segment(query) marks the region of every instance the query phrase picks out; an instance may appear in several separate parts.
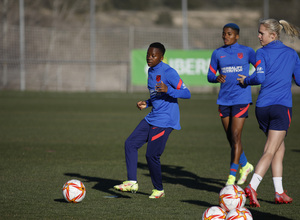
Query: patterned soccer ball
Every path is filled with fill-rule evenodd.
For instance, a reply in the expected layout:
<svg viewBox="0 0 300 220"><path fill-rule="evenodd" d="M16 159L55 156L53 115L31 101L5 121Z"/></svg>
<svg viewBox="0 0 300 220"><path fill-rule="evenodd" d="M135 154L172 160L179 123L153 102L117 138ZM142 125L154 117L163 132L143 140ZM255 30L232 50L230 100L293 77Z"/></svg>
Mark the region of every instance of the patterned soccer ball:
<svg viewBox="0 0 300 220"><path fill-rule="evenodd" d="M246 200L246 196L244 190L240 187L236 185L228 185L230 186L226 186L220 191L219 196L219 202L220 206L228 212L232 210L233 209L244 207Z"/></svg>
<svg viewBox="0 0 300 220"><path fill-rule="evenodd" d="M73 179L65 183L63 187L63 193L64 199L68 202L73 203L77 203L82 201L85 197L86 193L86 189L84 185L81 181Z"/></svg>
<svg viewBox="0 0 300 220"><path fill-rule="evenodd" d="M226 217L226 220L253 220L252 214L251 213L247 208L243 207L241 208L234 209L229 212Z"/></svg>
<svg viewBox="0 0 300 220"><path fill-rule="evenodd" d="M225 210L220 207L216 206L213 206L209 208L205 210L205 211L202 216L202 220L225 220L226 216L226 214Z"/></svg>

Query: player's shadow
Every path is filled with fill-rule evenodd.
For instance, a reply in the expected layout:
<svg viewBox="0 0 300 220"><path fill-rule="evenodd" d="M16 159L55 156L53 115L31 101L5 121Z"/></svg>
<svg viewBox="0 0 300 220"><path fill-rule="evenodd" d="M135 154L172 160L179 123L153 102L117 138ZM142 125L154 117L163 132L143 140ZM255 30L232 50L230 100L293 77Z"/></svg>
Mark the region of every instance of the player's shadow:
<svg viewBox="0 0 300 220"><path fill-rule="evenodd" d="M76 178L84 180L82 181L85 182L94 182L96 183L92 188L106 193L111 195L112 196L116 196L116 198L131 198L130 196L123 194L119 193L119 192L114 190L113 187L115 185L120 184L121 181L119 180L114 180L105 178L97 177L86 176L76 173L65 173L64 175L68 176L72 178Z"/></svg>
<svg viewBox="0 0 300 220"><path fill-rule="evenodd" d="M246 206L250 211L252 215L253 219L257 219L270 220L292 220L292 219L281 216L275 215L270 213L264 212L262 212L257 209L253 209L249 207Z"/></svg>
<svg viewBox="0 0 300 220"><path fill-rule="evenodd" d="M276 215L270 213L264 212L259 211L259 208L255 209L251 208L247 205L245 207L250 210L250 211L252 215L253 219L273 220L292 220L292 219ZM219 204L218 203L212 204L208 203L204 201L194 200L182 200L182 202L189 203L191 204L200 206L208 208L212 206L219 206Z"/></svg>
<svg viewBox="0 0 300 220"><path fill-rule="evenodd" d="M197 200L181 200L181 202L188 203L199 206L208 208L214 205L218 206L218 195L221 190L225 185L225 181L221 179L207 178L201 177L189 171L185 170L183 166L167 165L161 165L162 171L163 181L167 183L174 184L181 184L182 186L198 190L203 190L211 192L217 193L216 199L216 203L212 204L205 201ZM258 211L260 210L253 210L248 207L251 213L252 213L253 219L276 220L291 220L291 219L269 213ZM138 168L143 169L148 169L147 164L138 162Z"/></svg>
<svg viewBox="0 0 300 220"><path fill-rule="evenodd" d="M215 206L219 206L219 204L215 203L217 204L212 204L204 201L196 200L181 200L182 201L180 202L187 203L199 206L205 207L209 208L207 207Z"/></svg>
<svg viewBox="0 0 300 220"><path fill-rule="evenodd" d="M54 199L55 202L65 203L69 203L64 199Z"/></svg>
<svg viewBox="0 0 300 220"><path fill-rule="evenodd" d="M214 192L219 194L220 190L224 187L224 180L220 179L208 178L200 177L193 173L183 169L185 168L181 166L171 165L161 165L162 175L163 181L167 183L174 184L179 184L185 187L199 190L203 190L211 192ZM148 165L144 163L138 162L138 168L143 169L148 169Z"/></svg>
<svg viewBox="0 0 300 220"><path fill-rule="evenodd" d="M291 151L298 153L300 153L300 149L292 149Z"/></svg>

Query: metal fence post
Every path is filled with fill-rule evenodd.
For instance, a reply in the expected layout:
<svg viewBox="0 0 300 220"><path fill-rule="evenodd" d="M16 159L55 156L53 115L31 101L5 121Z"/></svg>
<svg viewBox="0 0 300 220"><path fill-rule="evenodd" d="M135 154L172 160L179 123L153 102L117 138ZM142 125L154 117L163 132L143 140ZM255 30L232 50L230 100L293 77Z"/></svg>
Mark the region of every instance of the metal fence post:
<svg viewBox="0 0 300 220"><path fill-rule="evenodd" d="M96 42L96 38L95 33L96 35L95 28L95 0L90 0L90 72L89 85L89 89L90 91L94 91L95 89L96 68L95 63L95 56Z"/></svg>
<svg viewBox="0 0 300 220"><path fill-rule="evenodd" d="M264 0L264 19L270 18L269 17L269 0Z"/></svg>
<svg viewBox="0 0 300 220"><path fill-rule="evenodd" d="M4 60L3 66L3 70L2 85L4 88L7 84L7 51L6 53L7 47L7 34L8 30L7 19L7 10L8 0L4 0L2 12L3 12L3 27L2 32L3 30L3 41L4 53L4 57L3 57L5 61Z"/></svg>
<svg viewBox="0 0 300 220"><path fill-rule="evenodd" d="M26 85L25 76L26 72L25 71L25 37L24 18L24 0L19 0L19 4L20 24L20 31L19 35L20 39L20 90L23 91L26 89L25 86Z"/></svg>
<svg viewBox="0 0 300 220"><path fill-rule="evenodd" d="M182 0L182 16L183 22L182 26L183 42L183 48L184 50L188 50L189 49L188 40L189 40L188 37L188 29L187 12L187 1L189 0Z"/></svg>
<svg viewBox="0 0 300 220"><path fill-rule="evenodd" d="M127 69L126 86L126 92L132 92L131 77L131 60L132 62L131 57L132 51L134 48L134 30L135 30L134 26L130 26L128 30L129 32L129 43L128 41L129 47L129 61L127 65Z"/></svg>

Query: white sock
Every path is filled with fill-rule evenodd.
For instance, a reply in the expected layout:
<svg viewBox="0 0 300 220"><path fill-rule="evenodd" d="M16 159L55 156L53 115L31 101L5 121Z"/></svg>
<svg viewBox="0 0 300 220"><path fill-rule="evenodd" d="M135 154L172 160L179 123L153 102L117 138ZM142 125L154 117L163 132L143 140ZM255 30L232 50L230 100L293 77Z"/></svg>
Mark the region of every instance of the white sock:
<svg viewBox="0 0 300 220"><path fill-rule="evenodd" d="M127 180L134 184L138 182L137 181L133 180Z"/></svg>
<svg viewBox="0 0 300 220"><path fill-rule="evenodd" d="M273 181L275 192L280 193L278 194L282 194L284 192L282 182L282 177L273 177Z"/></svg>
<svg viewBox="0 0 300 220"><path fill-rule="evenodd" d="M251 187L252 187L256 192L259 185L263 178L259 175L255 173L254 173L250 182Z"/></svg>

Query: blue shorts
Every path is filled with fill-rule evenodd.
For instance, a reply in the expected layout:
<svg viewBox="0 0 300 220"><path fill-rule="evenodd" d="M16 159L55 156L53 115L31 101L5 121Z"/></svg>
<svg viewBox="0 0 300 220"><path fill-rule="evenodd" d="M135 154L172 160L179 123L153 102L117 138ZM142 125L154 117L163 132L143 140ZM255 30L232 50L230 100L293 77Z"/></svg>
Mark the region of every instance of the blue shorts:
<svg viewBox="0 0 300 220"><path fill-rule="evenodd" d="M270 105L272 106L262 107L256 107L256 112L255 110L257 120L259 124L259 128L265 132L266 133L270 130L283 130L287 131L290 126L291 121L292 117L292 109L293 108L280 105Z"/></svg>
<svg viewBox="0 0 300 220"><path fill-rule="evenodd" d="M248 116L248 111L250 104L241 104L237 105L229 106L219 105L219 109L220 117L224 118L230 116L230 117L243 118L247 118Z"/></svg>

